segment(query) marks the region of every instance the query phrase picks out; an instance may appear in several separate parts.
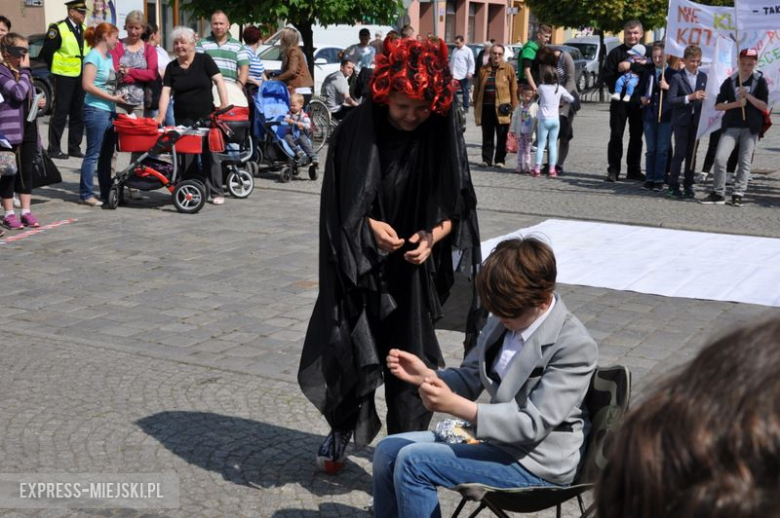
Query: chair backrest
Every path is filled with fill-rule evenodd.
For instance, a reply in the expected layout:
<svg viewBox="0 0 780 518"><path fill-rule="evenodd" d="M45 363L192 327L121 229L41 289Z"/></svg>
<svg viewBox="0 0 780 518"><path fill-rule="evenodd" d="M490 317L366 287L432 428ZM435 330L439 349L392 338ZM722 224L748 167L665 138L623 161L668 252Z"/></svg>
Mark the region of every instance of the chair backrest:
<svg viewBox="0 0 780 518"><path fill-rule="evenodd" d="M617 428L629 406L631 391L631 374L628 368L624 366L611 366L597 369L592 378L585 402L591 421L591 429L589 433L584 462L574 484L594 483L606 464L605 450L608 449L610 436Z"/></svg>

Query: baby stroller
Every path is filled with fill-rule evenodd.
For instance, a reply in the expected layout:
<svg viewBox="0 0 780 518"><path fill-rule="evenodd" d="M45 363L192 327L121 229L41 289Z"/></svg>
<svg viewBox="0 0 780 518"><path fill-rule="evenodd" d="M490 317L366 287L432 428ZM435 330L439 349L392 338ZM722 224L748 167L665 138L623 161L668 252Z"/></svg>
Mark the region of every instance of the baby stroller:
<svg viewBox="0 0 780 518"><path fill-rule="evenodd" d="M222 137L225 142L215 143L216 147L219 151L212 150L213 160L221 165L223 173L223 183L231 195L236 198L246 198L251 194L254 188L254 176L243 167L252 156L254 148L249 117L249 109L245 107L234 107L215 117L213 125Z"/></svg>
<svg viewBox="0 0 780 518"><path fill-rule="evenodd" d="M279 81L264 81L254 98L256 110L254 125L254 134L258 141L255 160L256 172L263 168L272 171L280 171L279 182L286 183L299 174L299 168L304 167L297 162L295 152L284 139L289 127L284 121L285 117L289 110L289 93L285 84ZM318 176L317 164L308 164L308 172L310 180L316 180Z"/></svg>
<svg viewBox="0 0 780 518"><path fill-rule="evenodd" d="M185 128L158 128L155 120L147 118L133 118L120 114L114 122L114 127L117 133L119 150L123 152L141 152L142 154L114 177L107 199L107 208L116 209L123 200L124 187L147 191L165 188L172 193L174 206L179 212L192 214L200 211L206 203L207 196L205 183L198 179L191 179L180 181L177 165L177 157L178 153L191 154L201 154L203 138L216 117L230 111L232 106L199 120ZM170 154L171 161L160 160L159 156Z"/></svg>

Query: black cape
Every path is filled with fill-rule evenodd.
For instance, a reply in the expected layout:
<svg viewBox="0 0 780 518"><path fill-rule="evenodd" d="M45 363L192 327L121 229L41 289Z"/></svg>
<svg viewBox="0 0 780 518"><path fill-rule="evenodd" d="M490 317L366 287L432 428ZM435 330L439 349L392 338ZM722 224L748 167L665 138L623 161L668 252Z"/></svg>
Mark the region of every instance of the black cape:
<svg viewBox="0 0 780 518"><path fill-rule="evenodd" d="M319 294L306 334L298 375L299 385L306 396L326 418L334 430L354 429L356 446L363 446L371 442L381 427L374 404L374 392L382 383L383 352L376 342L384 337L375 336L376 326L403 307L410 319L404 320L410 341L404 349L416 354L432 366L443 366L443 360L432 326L442 315L442 305L447 298L456 273L472 279L481 261L475 194L471 180L464 140L452 109L447 116L433 114L415 130L418 143L414 170L423 178L421 192L425 198L414 202L401 196L382 196L383 176L379 138L387 124L387 107L367 101L351 112L334 133L329 146L321 196L319 270ZM388 255L378 249L366 219L371 214L375 219L380 201L387 202L401 204L395 207L382 207L381 211L404 214L412 210L419 223L417 230L430 230L444 219L451 219L453 226L449 235L435 245L432 254L415 275L401 281L412 284L399 291L392 276L393 264L400 265L402 252ZM473 289L473 283L469 283L472 302L466 329L467 349L473 343L484 318ZM399 292L416 300L395 300ZM423 311L408 311L410 305Z"/></svg>

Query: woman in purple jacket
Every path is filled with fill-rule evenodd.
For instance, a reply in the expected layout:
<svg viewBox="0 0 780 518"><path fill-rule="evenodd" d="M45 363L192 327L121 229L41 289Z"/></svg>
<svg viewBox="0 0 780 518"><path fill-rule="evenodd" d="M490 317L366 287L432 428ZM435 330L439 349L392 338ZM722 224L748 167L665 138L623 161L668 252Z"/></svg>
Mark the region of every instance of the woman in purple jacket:
<svg viewBox="0 0 780 518"><path fill-rule="evenodd" d="M35 91L32 83L29 56L29 48L27 39L17 33L7 33L0 41L0 50L3 60L0 64L0 93L4 99L0 106L0 127L17 155L19 167L17 175L0 177L0 195L4 212L2 225L11 230L39 226L38 219L30 212L33 164L37 155L39 141L37 124L35 120L28 123L27 119L35 98ZM21 218L16 216L13 204L14 191L18 193L21 204Z"/></svg>

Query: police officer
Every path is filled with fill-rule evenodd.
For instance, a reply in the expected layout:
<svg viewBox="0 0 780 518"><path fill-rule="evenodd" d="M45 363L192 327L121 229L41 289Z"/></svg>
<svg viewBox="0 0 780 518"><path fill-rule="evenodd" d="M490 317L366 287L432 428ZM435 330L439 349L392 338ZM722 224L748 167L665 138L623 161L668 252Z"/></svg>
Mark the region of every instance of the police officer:
<svg viewBox="0 0 780 518"><path fill-rule="evenodd" d="M67 18L49 27L39 58L45 61L54 77L55 89L53 113L49 129L49 155L56 159L66 159L70 156L80 158L84 156L80 149L83 132L82 108L84 103L84 92L82 88L82 60L90 48L83 39L86 26L84 22L87 10L84 0L72 0L64 4L69 8ZM61 151L60 144L66 121L69 120L68 155Z"/></svg>

